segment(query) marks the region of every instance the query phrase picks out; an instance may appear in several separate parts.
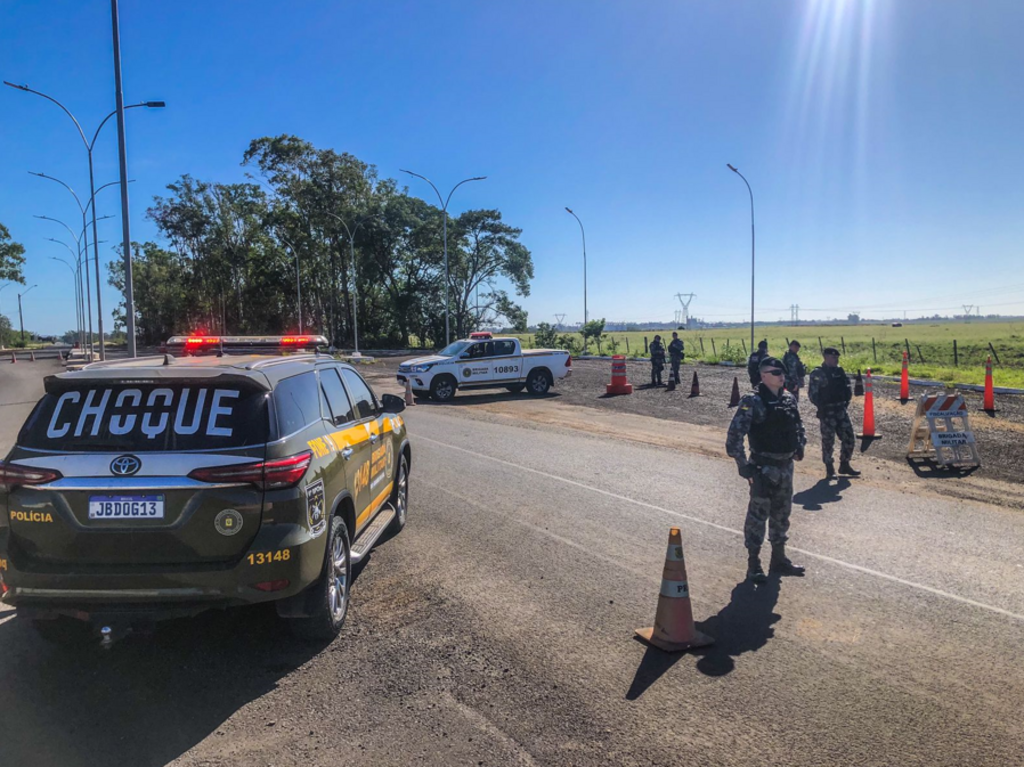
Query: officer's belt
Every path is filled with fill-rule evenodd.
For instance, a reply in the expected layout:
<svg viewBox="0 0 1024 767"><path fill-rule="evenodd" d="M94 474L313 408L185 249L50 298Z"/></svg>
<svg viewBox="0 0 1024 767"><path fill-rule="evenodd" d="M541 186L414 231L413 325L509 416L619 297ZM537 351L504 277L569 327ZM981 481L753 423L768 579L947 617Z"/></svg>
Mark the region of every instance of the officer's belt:
<svg viewBox="0 0 1024 767"><path fill-rule="evenodd" d="M752 453L750 461L758 466L773 466L779 468L787 468L793 458L794 453L768 454L764 454Z"/></svg>

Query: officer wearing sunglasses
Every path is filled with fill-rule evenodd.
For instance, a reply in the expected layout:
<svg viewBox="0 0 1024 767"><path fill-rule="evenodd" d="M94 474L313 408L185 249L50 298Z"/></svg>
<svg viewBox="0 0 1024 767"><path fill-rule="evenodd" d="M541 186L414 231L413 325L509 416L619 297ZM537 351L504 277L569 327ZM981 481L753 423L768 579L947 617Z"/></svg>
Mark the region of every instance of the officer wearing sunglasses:
<svg viewBox="0 0 1024 767"><path fill-rule="evenodd" d="M766 357L759 362L760 383L754 392L743 397L729 427L726 445L727 453L736 460L740 476L748 480L750 487L750 497L744 528L745 545L748 551L747 579L755 583L765 583L767 578L760 562L760 552L764 540L766 522L772 550L769 571L781 575L803 576L804 568L792 563L785 553L793 495L793 460L803 460L806 437L795 397L784 388L786 371L782 362L775 357ZM750 455L748 459L744 443L745 438L749 441Z"/></svg>

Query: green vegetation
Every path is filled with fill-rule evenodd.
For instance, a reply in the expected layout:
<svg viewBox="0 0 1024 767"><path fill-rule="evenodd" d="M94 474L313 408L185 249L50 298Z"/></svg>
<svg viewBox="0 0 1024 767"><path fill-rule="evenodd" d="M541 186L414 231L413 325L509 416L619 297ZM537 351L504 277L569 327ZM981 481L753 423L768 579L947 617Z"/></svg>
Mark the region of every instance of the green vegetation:
<svg viewBox="0 0 1024 767"><path fill-rule="evenodd" d="M254 183L203 182L186 175L168 186L169 196L156 198L148 214L167 243L133 243L134 284L140 344L158 344L172 335L193 332L248 334L297 332L300 307L304 331L324 334L338 347L352 344L356 311L362 347L407 347L412 339L428 339L427 346L443 340L445 280L441 209L407 193L394 179L380 179L375 168L348 154L318 148L292 135L254 139L242 158ZM452 334L460 338L482 325L498 322L525 330L528 318L513 296L528 296L534 268L530 251L518 241L522 231L505 223L499 210L469 210L447 222ZM120 258L110 264L110 284L123 293L124 277ZM116 326L124 327L124 305L119 306ZM299 308L296 286L297 272L302 294Z"/></svg>
<svg viewBox="0 0 1024 767"><path fill-rule="evenodd" d="M768 339L770 353L781 357L792 339L802 342L801 356L810 369L820 362L820 347L833 346L845 351L840 362L847 371L871 369L877 375L900 375L903 354L909 341L910 377L954 383L983 384L986 360L991 353L988 344L992 344L999 361L993 355L993 373L996 386L1024 388L1024 321L966 321L907 324L901 327L873 324L841 325L755 326L755 342ZM749 326L678 332L686 345L686 359L714 363L724 360L743 365L751 351ZM650 342L656 333L669 340L672 331L606 332L599 338L604 353L644 357L644 337ZM528 335L519 335L524 343L538 347L546 345ZM954 361L953 340L957 342L957 365ZM613 339L618 351L610 351ZM574 337L580 341L582 336L575 332ZM594 351L595 341L589 344Z"/></svg>

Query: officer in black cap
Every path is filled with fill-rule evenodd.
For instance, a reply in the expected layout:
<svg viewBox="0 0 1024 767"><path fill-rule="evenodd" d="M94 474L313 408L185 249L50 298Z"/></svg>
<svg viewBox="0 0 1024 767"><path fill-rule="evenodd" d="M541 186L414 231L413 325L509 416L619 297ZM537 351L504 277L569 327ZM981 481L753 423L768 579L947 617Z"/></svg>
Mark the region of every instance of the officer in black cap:
<svg viewBox="0 0 1024 767"><path fill-rule="evenodd" d="M786 557L785 548L793 495L793 460L803 460L806 438L796 399L784 388L786 370L780 360L767 356L759 362L760 382L756 391L743 397L729 427L726 445L727 454L735 459L741 477L747 479L750 485L750 497L744 528L745 545L748 551L747 578L755 583L764 583L767 579L760 561L760 551L764 541L766 521L772 549L769 571L783 575L804 575L804 568L794 564ZM748 460L744 444L745 436L750 442L750 456Z"/></svg>
<svg viewBox="0 0 1024 767"><path fill-rule="evenodd" d="M665 348L661 340L661 335L655 335L649 347L652 367L651 372L651 386L662 386L662 374L665 364L666 357L665 352Z"/></svg>
<svg viewBox="0 0 1024 767"><path fill-rule="evenodd" d="M836 476L833 460L835 437L839 436L841 444L839 474L854 476L861 475L850 463L855 445L854 431L847 410L852 394L850 382L844 370L839 365L839 350L833 347L823 348L823 363L810 374L808 397L816 407L820 424L823 460L826 470L826 480Z"/></svg>
<svg viewBox="0 0 1024 767"><path fill-rule="evenodd" d="M756 389L761 382L761 376L759 370L760 363L768 356L768 344L766 340L759 341L759 343L756 351L749 356L747 366L748 374L752 387Z"/></svg>

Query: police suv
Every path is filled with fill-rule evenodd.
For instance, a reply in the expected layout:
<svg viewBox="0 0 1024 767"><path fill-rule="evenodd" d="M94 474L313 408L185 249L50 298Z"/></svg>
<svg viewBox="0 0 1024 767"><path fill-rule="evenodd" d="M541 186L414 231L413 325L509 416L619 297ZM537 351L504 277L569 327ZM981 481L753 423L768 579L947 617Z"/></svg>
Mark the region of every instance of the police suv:
<svg viewBox="0 0 1024 767"><path fill-rule="evenodd" d="M453 399L457 390L504 388L512 392L526 391L532 394L545 394L557 379L563 379L571 374L571 356L565 350L523 350L517 338L496 338L486 332L471 333L469 339L456 341L434 355L410 360L399 366L397 377L399 383L405 386L408 380L415 395L443 402Z"/></svg>
<svg viewBox="0 0 1024 767"><path fill-rule="evenodd" d="M252 350L314 348L327 342L325 338L233 340L250 353L232 356L221 339L182 340L183 357L165 356L94 363L79 371L46 377L44 394L20 431L16 444L0 466L0 596L47 639L73 639L89 625L107 635L166 618L189 616L214 607L272 602L301 635L324 640L337 636L346 617L352 566L364 557L385 532L396 533L406 524L411 451L399 397L385 395L380 400L353 367L320 355L258 356Z"/></svg>

